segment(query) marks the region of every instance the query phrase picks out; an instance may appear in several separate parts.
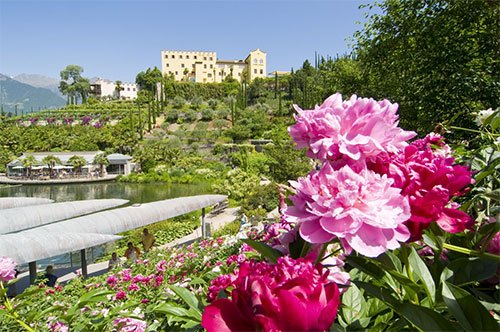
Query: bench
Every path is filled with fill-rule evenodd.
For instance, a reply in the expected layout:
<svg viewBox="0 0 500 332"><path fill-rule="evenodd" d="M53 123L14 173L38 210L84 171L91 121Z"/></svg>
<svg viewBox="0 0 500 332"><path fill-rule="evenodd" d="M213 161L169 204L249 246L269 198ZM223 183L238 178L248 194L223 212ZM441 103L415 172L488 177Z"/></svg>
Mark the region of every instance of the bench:
<svg viewBox="0 0 500 332"><path fill-rule="evenodd" d="M211 210L209 214L214 216L219 214L223 212L229 205L229 202L221 202L223 203L218 203L218 205Z"/></svg>

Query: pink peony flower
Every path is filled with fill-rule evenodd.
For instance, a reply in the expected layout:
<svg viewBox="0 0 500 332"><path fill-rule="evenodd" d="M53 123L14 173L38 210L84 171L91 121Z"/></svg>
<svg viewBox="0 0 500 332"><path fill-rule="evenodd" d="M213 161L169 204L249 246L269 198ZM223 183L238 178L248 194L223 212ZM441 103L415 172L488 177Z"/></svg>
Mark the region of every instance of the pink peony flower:
<svg viewBox="0 0 500 332"><path fill-rule="evenodd" d="M136 285L138 284L131 284L127 289L130 291L136 291L140 288Z"/></svg>
<svg viewBox="0 0 500 332"><path fill-rule="evenodd" d="M147 325L147 323L143 321L131 318L125 317L121 317L123 318L115 319L113 322L114 326L119 328L117 332L142 332L146 331Z"/></svg>
<svg viewBox="0 0 500 332"><path fill-rule="evenodd" d="M13 279L15 278L16 274L15 267L16 269L16 263L11 259L5 256L1 256L3 257L0 257L0 282L8 282Z"/></svg>
<svg viewBox="0 0 500 332"><path fill-rule="evenodd" d="M123 291L118 291L115 296L115 300L122 300L126 298L127 296L127 294Z"/></svg>
<svg viewBox="0 0 500 332"><path fill-rule="evenodd" d="M48 317L48 320L47 327L49 331L58 332L68 332L69 330L68 326L67 326L63 323L57 320L56 317L50 316L52 317Z"/></svg>
<svg viewBox="0 0 500 332"><path fill-rule="evenodd" d="M106 281L108 285L114 286L117 282L118 281L115 275L110 275L107 279Z"/></svg>
<svg viewBox="0 0 500 332"><path fill-rule="evenodd" d="M300 235L307 241L313 243L326 243L337 237L341 240L348 253L351 248L368 257L376 257L388 249L395 249L399 247L399 241L403 242L407 240L410 234L403 223L410 217L410 209L408 200L401 195L402 190L392 187L394 180L364 168L356 172L351 167L347 165L337 171L327 162L320 171L313 171L304 178L299 178L299 182L289 181L296 190L296 194L290 197L294 205L285 209L284 216L288 222L300 223Z"/></svg>
<svg viewBox="0 0 500 332"><path fill-rule="evenodd" d="M408 132L398 127L397 104L393 104L386 100L379 102L372 99L359 98L355 95L343 103L341 94L337 93L327 98L320 107L316 106L315 110L303 110L294 105L298 113L295 117L298 123L289 128L289 133L298 149L308 147L307 156L324 161L328 160L335 161L345 158L351 159L356 161L361 160L372 159L381 154L396 153L401 150L407 145L406 141L415 136L415 132Z"/></svg>
<svg viewBox="0 0 500 332"><path fill-rule="evenodd" d="M405 223L411 233L410 241L415 241L421 239L422 231L430 226L431 222L436 221L443 230L453 233L460 232L471 228L474 223L466 213L458 210L459 204L450 204L450 200L466 192L463 188L475 181L471 177L471 172L465 167L453 164L455 159L447 154L449 153L431 149L431 144L424 139L413 143L404 149L404 153L393 156L387 169L388 176L395 180L394 186L402 189L402 194L408 196L411 208L411 218ZM433 135L427 139L430 143L437 135Z"/></svg>
<svg viewBox="0 0 500 332"><path fill-rule="evenodd" d="M280 257L276 265L271 265L264 262L244 262L240 267L234 289L231 294L231 299L217 299L205 308L202 318L202 325L208 332L215 331L253 331L257 330L274 331L313 331L329 329L335 319L339 302L339 292L336 284L328 282L327 278L328 272L323 273L321 264L313 265L312 261L306 258L302 258L295 260L288 257Z"/></svg>
<svg viewBox="0 0 500 332"><path fill-rule="evenodd" d="M490 241L487 246L486 249L487 252L500 256L500 232L497 232ZM500 263L496 261L497 267L498 265L497 269L496 276L493 277L487 280L488 282L497 284L500 280Z"/></svg>

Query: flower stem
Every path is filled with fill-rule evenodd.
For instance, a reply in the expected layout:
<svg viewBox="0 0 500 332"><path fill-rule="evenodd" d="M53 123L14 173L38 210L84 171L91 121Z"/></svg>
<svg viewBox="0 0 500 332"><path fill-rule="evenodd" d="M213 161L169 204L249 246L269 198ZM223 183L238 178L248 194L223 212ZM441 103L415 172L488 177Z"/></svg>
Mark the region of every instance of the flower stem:
<svg viewBox="0 0 500 332"><path fill-rule="evenodd" d="M14 320L20 325L28 331L33 332L35 331L32 329L25 323L18 318L18 314L14 310L9 299L8 298L6 294L3 296L5 297L4 302L5 306L9 312L10 314L6 316L13 318L12 319ZM5 289L2 281L0 281L0 287L3 291Z"/></svg>
<svg viewBox="0 0 500 332"><path fill-rule="evenodd" d="M317 257L315 261L315 264L319 263L323 258L323 256L329 244L329 242L323 244L320 252Z"/></svg>
<svg viewBox="0 0 500 332"><path fill-rule="evenodd" d="M495 261L500 262L500 256L494 254L483 252L477 250L473 250L445 243L444 242L443 247L450 250L462 253L472 256L476 256L482 258L490 259Z"/></svg>

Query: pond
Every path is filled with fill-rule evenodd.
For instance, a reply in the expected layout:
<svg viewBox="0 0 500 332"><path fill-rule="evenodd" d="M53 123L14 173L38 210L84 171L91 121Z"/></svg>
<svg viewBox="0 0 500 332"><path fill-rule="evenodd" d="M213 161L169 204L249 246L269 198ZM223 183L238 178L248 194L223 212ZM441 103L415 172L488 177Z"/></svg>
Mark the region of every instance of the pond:
<svg viewBox="0 0 500 332"><path fill-rule="evenodd" d="M138 203L144 203L173 198L185 196L192 196L212 193L209 185L167 184L158 183L154 184L138 184L111 182L100 182L98 183L66 184L62 185L26 185L18 186L0 187L0 197L33 197L48 198L57 202L92 199L116 198L127 199L129 203L120 207ZM41 267L51 264L59 266L64 266L79 265L80 261L80 252L74 252L44 260L37 261L37 265ZM91 248L87 252L89 263L93 262L105 251L113 247L111 243L107 245ZM22 267L23 270L27 267Z"/></svg>

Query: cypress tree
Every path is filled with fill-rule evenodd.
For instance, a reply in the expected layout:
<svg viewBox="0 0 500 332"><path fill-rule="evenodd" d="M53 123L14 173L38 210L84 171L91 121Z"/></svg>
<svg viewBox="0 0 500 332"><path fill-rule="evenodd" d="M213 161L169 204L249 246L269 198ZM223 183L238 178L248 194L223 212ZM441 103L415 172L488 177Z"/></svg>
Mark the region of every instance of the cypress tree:
<svg viewBox="0 0 500 332"><path fill-rule="evenodd" d="M139 128L140 138L142 141L143 137L143 132L142 117L140 105L138 103L138 114L139 122L139 126L138 130Z"/></svg>
<svg viewBox="0 0 500 332"><path fill-rule="evenodd" d="M18 107L19 106L15 105L15 115L17 118L18 114Z"/></svg>

